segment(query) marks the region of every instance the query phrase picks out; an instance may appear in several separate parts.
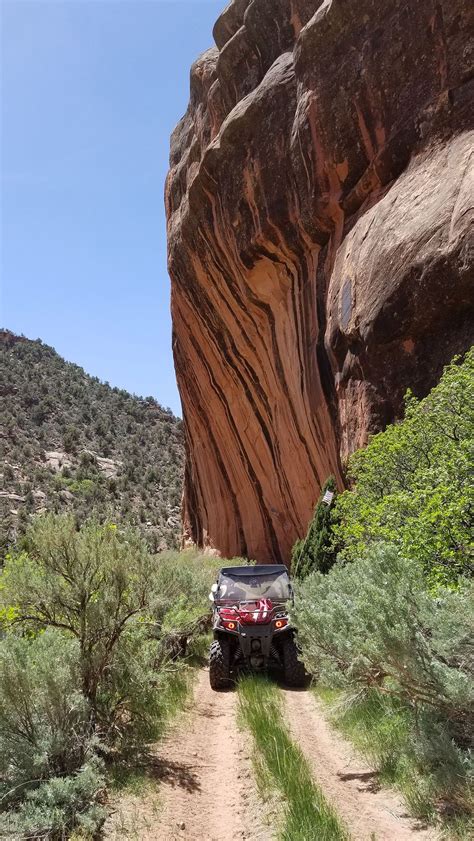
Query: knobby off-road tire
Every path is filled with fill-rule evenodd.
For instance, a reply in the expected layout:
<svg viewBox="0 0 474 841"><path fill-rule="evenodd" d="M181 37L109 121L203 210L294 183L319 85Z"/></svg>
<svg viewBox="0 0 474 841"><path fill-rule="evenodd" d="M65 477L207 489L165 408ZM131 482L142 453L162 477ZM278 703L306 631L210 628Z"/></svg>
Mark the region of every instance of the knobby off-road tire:
<svg viewBox="0 0 474 841"><path fill-rule="evenodd" d="M230 649L229 642L224 639L216 640L211 644L209 656L209 675L211 688L216 691L227 689L231 686L230 671Z"/></svg>
<svg viewBox="0 0 474 841"><path fill-rule="evenodd" d="M307 682L307 677L304 665L298 658L298 649L293 638L290 637L283 641L283 662L284 680L287 685L291 687L304 687Z"/></svg>

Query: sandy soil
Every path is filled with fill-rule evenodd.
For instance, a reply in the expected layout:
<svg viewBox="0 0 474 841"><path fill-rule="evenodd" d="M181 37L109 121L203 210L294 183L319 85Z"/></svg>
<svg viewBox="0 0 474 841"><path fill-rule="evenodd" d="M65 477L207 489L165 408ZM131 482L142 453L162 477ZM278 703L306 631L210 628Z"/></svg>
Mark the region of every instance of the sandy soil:
<svg viewBox="0 0 474 841"><path fill-rule="evenodd" d="M114 804L114 813L106 823L104 835L108 841L133 838L142 841L227 841L231 839L246 839L250 841L269 841L275 836L263 822L262 810L257 798L250 760L250 737L237 728L237 692L216 693L210 689L208 670L202 670L195 687L194 701L188 713L181 717L166 739L156 748L155 773L159 786L154 792L148 790L138 797L127 794Z"/></svg>
<svg viewBox="0 0 474 841"><path fill-rule="evenodd" d="M249 734L239 731L237 724L237 692L215 693L210 689L207 669L200 672L195 686L194 699L186 713L180 716L164 741L155 746L151 759L149 781L143 791L122 793L112 804L113 811L104 828L104 838L108 841L226 841L245 838L249 841L271 841L277 834L276 810L280 807L277 800L262 807L258 797L250 759L251 743ZM378 786L376 773L357 756L349 744L329 725L317 700L310 691L284 691L286 715L292 736L300 745L324 794L345 822L354 841L436 841L438 836L410 819L398 794Z"/></svg>
<svg viewBox="0 0 474 841"><path fill-rule="evenodd" d="M437 841L437 834L419 825L407 815L406 810L400 797L394 792L378 785L376 772L361 760L346 740L331 727L324 716L322 707L310 691L293 691L286 689L284 693L287 718L293 739L299 743L313 771L314 777L329 802L333 804L348 827L351 837L356 841Z"/></svg>
<svg viewBox="0 0 474 841"><path fill-rule="evenodd" d="M196 687L194 713L176 741L171 735L161 750L167 761L182 765L184 771L184 782L172 776L168 781L161 821L161 833L158 837L164 841L183 839L187 841L226 841L237 838L266 841L272 837L271 832L259 823L254 781L250 765L250 739L238 730L236 718L237 692L216 693L211 690L207 670L202 670Z"/></svg>

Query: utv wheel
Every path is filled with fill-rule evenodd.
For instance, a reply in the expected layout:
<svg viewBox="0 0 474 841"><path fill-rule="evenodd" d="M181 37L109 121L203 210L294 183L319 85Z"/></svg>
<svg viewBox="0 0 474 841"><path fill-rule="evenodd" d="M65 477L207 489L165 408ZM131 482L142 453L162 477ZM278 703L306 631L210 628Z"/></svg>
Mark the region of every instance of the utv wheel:
<svg viewBox="0 0 474 841"><path fill-rule="evenodd" d="M298 658L298 649L293 638L289 637L283 642L283 667L285 683L289 686L294 687L304 687L307 681L307 677L304 665Z"/></svg>
<svg viewBox="0 0 474 841"><path fill-rule="evenodd" d="M231 687L230 670L230 649L229 642L224 639L220 640L216 640L211 644L209 656L209 675L211 688L218 691Z"/></svg>

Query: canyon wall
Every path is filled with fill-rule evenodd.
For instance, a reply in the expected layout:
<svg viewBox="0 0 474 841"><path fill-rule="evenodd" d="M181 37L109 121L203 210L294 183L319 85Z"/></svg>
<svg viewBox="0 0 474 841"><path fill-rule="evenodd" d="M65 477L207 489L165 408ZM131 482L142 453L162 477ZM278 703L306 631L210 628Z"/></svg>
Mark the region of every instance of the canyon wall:
<svg viewBox="0 0 474 841"><path fill-rule="evenodd" d="M184 538L227 555L247 555L262 561L287 562L294 540L304 534L321 486L331 473L342 486L342 466L348 454L366 442L368 435L399 416L407 387L423 396L438 379L443 365L473 342L472 248L474 80L473 5L465 0L233 0L214 25L215 45L192 65L189 109L173 133L166 196L175 362L185 421L187 458L184 497Z"/></svg>

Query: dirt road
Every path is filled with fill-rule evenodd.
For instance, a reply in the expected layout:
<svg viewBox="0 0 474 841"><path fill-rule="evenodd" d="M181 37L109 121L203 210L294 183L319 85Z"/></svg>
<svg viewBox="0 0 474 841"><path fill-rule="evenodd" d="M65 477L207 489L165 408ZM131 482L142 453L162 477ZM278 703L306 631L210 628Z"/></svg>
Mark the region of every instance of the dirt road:
<svg viewBox="0 0 474 841"><path fill-rule="evenodd" d="M275 835L262 820L262 811L257 797L250 759L251 747L250 735L240 732L237 725L237 695L235 691L217 694L210 689L208 670L204 669L199 673L194 692L194 700L185 714L181 716L164 741L156 746L156 758L153 763L157 786L137 797L132 794L122 795L114 805L114 814L106 823L104 835L106 840L133 839L139 841L226 841L238 839L248 839L252 841L270 841Z"/></svg>
<svg viewBox="0 0 474 841"><path fill-rule="evenodd" d="M106 824L104 836L110 841L127 838L145 841L226 841L230 838L252 841L268 841L277 837L277 826L268 825L269 807L259 804L250 758L251 750L250 736L237 727L237 691L217 694L210 689L207 670L202 670L196 683L193 702L163 742L156 746L155 788L140 797L127 795L116 805L115 814ZM299 743L309 762L316 781L348 827L354 841L434 841L436 835L421 827L408 817L399 797L394 793L378 787L375 773L357 757L351 748L328 724L311 692L284 690L286 714L293 739Z"/></svg>
<svg viewBox="0 0 474 841"><path fill-rule="evenodd" d="M211 690L207 670L203 670L196 685L194 709L178 733L170 736L161 751L166 760L183 769L182 778L173 774L165 781L164 806L160 822L160 833L154 837L168 841L183 839L190 841L227 841L238 838L266 841L274 836L260 823L250 760L250 737L238 730L236 716L237 692L216 693Z"/></svg>
<svg viewBox="0 0 474 841"><path fill-rule="evenodd" d="M292 737L300 745L310 765L315 779L329 802L333 804L349 829L353 841L368 841L373 838L380 841L435 841L437 834L420 826L407 815L402 799L394 792L378 785L376 772L357 755L348 742L344 739L329 725L317 700L311 692L284 690L286 713Z"/></svg>

